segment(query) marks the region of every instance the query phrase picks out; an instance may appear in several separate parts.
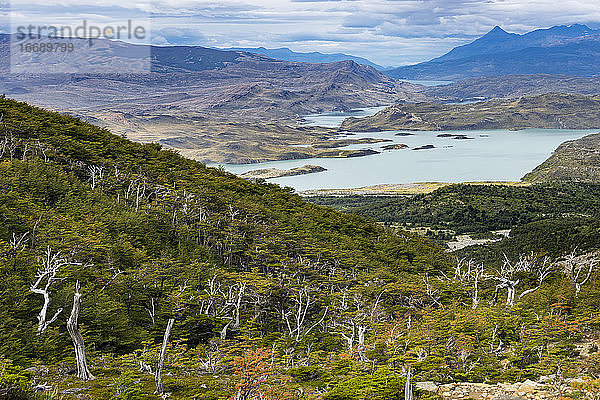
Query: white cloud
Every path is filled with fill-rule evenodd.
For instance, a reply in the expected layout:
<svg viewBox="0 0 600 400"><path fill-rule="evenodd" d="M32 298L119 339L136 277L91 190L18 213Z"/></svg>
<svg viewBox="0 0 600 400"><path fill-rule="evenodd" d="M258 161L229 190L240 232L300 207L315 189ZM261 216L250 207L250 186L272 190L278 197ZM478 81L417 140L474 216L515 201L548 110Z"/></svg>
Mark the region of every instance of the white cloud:
<svg viewBox="0 0 600 400"><path fill-rule="evenodd" d="M466 43L483 34L496 25L517 33L522 33L533 29L561 24L586 23L596 26L600 25L600 8L595 0L324 0L319 1L299 0L140 0L130 3L119 0L52 0L41 2L39 6L32 5L32 0L12 0L13 7L26 7L29 13L28 18L43 23L53 19L80 21L83 14L110 19L122 14L138 16L153 12L153 42L163 44L194 44L219 47L242 46L288 47L298 51L344 52L366 57L382 65L398 65L423 61L440 55L457 45Z"/></svg>

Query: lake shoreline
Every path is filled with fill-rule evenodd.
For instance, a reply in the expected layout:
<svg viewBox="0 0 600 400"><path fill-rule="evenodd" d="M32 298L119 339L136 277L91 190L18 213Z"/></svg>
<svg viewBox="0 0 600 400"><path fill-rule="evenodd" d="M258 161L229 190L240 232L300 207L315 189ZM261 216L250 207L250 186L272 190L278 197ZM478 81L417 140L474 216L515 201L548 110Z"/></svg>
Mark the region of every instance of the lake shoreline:
<svg viewBox="0 0 600 400"><path fill-rule="evenodd" d="M364 196L410 196L420 194L430 193L436 190L447 186L460 184L479 185L516 186L530 186L531 183L519 181L474 181L472 182L421 182L398 184L386 184L367 186L358 188L336 189L317 189L301 191L297 193L304 197L326 196L331 197Z"/></svg>

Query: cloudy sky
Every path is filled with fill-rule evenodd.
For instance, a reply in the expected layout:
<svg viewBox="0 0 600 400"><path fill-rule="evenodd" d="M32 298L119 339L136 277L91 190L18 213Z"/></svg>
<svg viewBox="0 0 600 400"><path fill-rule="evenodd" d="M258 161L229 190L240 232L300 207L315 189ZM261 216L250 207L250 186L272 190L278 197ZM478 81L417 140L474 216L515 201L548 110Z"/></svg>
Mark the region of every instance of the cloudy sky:
<svg viewBox="0 0 600 400"><path fill-rule="evenodd" d="M77 23L84 18L105 23L126 18L141 20L150 13L152 17L152 42L156 44L191 44L215 47L287 47L297 51L341 52L365 57L384 66L411 64L427 60L440 55L458 45L467 43L498 25L508 31L520 33L561 24L583 23L595 28L600 28L600 8L597 0L320 0L222 0L218 1L164 0L125 2L121 0L34 0L13 0L11 4L0 0L0 10L11 10L13 16L4 18L0 28L4 32L12 30L9 26L26 22L40 24Z"/></svg>

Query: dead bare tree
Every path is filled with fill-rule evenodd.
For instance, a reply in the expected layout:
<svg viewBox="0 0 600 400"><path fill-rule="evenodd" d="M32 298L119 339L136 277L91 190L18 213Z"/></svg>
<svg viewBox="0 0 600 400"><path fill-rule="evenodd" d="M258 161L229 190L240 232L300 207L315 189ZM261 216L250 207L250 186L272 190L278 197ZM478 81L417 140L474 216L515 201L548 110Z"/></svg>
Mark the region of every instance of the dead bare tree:
<svg viewBox="0 0 600 400"><path fill-rule="evenodd" d="M200 302L200 313L203 314L215 316L216 314L216 304L220 295L221 291L221 283L217 280L217 276L213 275L207 282L207 288L204 289L204 293L206 293L206 296L203 296Z"/></svg>
<svg viewBox="0 0 600 400"><path fill-rule="evenodd" d="M315 323L309 326L308 324L309 316L308 314L311 307L315 304L315 300L311 297L311 293L313 290L307 283L292 296L292 299L294 306L286 311L282 310L281 312L282 318L286 325L289 334L298 342L301 338L306 336L325 319L328 311L328 306L325 310L321 318Z"/></svg>
<svg viewBox="0 0 600 400"><path fill-rule="evenodd" d="M2 140L0 140L0 159L3 158L8 148L8 136L4 136Z"/></svg>
<svg viewBox="0 0 600 400"><path fill-rule="evenodd" d="M75 291L72 311L67 321L67 329L70 335L74 345L77 368L77 377L83 380L89 380L95 378L90 372L88 368L85 350L85 347L83 339L79 331L78 324L78 319L80 311L81 301L81 295L79 292L80 286L77 280Z"/></svg>
<svg viewBox="0 0 600 400"><path fill-rule="evenodd" d="M137 183L136 193L135 208L136 212L139 211L140 204L142 199L145 197L147 185L146 181L145 180L141 183Z"/></svg>
<svg viewBox="0 0 600 400"><path fill-rule="evenodd" d="M565 257L565 260L561 263L564 269L565 274L573 284L575 288L575 294L577 298L582 288L590 279L592 274L597 267L599 262L597 258L588 255L576 256L575 253L576 249Z"/></svg>
<svg viewBox="0 0 600 400"><path fill-rule="evenodd" d="M410 366L409 365L407 372L407 377L405 385L405 400L413 400L413 393L411 381L412 375L412 371Z"/></svg>
<svg viewBox="0 0 600 400"><path fill-rule="evenodd" d="M245 282L243 282L238 284L238 292L234 303L232 303L234 310L235 320L234 318L234 329L239 329L241 322L241 314L242 302L245 291L247 286Z"/></svg>
<svg viewBox="0 0 600 400"><path fill-rule="evenodd" d="M244 305L243 300L246 292L247 286L246 282L242 282L229 286L229 289L227 293L218 289L222 300L221 306L219 307L217 315L230 314L230 316L225 316L225 319L229 319L230 321L224 328L221 336L225 338L227 329L232 323L234 329L239 329L241 325L241 311Z"/></svg>
<svg viewBox="0 0 600 400"><path fill-rule="evenodd" d="M11 249L16 251L17 250L25 246L26 239L30 232L29 231L19 235L15 234L17 233L12 232L12 237L9 242L9 245Z"/></svg>
<svg viewBox="0 0 600 400"><path fill-rule="evenodd" d="M99 291L99 292L103 292L106 288L116 280L118 276L124 273L125 272L121 270L113 267L109 267L109 271L110 269L113 273L113 276L107 281Z"/></svg>
<svg viewBox="0 0 600 400"><path fill-rule="evenodd" d="M346 342L348 349L348 353L351 359L354 354L354 345L356 334L356 322L351 318L346 324L342 323L333 325L338 329L335 333L339 334ZM341 328L344 330L339 330Z"/></svg>
<svg viewBox="0 0 600 400"><path fill-rule="evenodd" d="M40 141L36 139L35 145L36 151L36 155L40 156L40 153L44 162L48 162L49 158L48 154L47 153L50 149Z"/></svg>
<svg viewBox="0 0 600 400"><path fill-rule="evenodd" d="M434 304L438 306L441 306L440 299L441 298L440 291L436 289L430 284L430 280L428 275L426 274L423 278L423 282L425 283L427 296L431 299Z"/></svg>
<svg viewBox="0 0 600 400"><path fill-rule="evenodd" d="M472 260L458 259L457 262L452 280L468 287L469 292L472 302L471 309L476 309L480 302L479 293L480 283L486 279L485 270L483 264L477 264Z"/></svg>
<svg viewBox="0 0 600 400"><path fill-rule="evenodd" d="M366 350L365 341L365 335L367 330L367 326L364 324L360 324L357 331L358 335L358 348L357 348L359 356L362 362L364 362L368 361L368 357L367 359L365 352Z"/></svg>
<svg viewBox="0 0 600 400"><path fill-rule="evenodd" d="M240 282L226 286L227 290L224 289L222 283L215 274L206 282L206 287L200 295L200 313L228 320L230 321L222 328L221 337L224 339L227 335L227 331L231 326L235 329L239 329L241 325L241 313L245 305L245 299L248 288L246 282Z"/></svg>
<svg viewBox="0 0 600 400"><path fill-rule="evenodd" d="M365 342L365 336L369 326L368 317L374 315L378 300L370 311L361 295L356 294L352 298L352 304L346 301L346 293L344 293L339 304L335 309L337 316L331 322L336 334L339 334L346 342L350 357L354 356L354 344L357 343L357 352L360 359L363 363L369 361L365 353L366 349Z"/></svg>
<svg viewBox="0 0 600 400"><path fill-rule="evenodd" d="M416 349L415 353L417 357L417 361L419 362L423 362L429 355L429 353L427 349L421 347L421 348Z"/></svg>
<svg viewBox="0 0 600 400"><path fill-rule="evenodd" d="M550 258L546 256L540 260L530 260L529 267L527 271L533 273L537 284L535 287L528 289L524 291L519 295L519 299L520 299L527 295L536 291L540 288L543 282L549 277L553 270L553 265Z"/></svg>
<svg viewBox="0 0 600 400"><path fill-rule="evenodd" d="M30 286L30 290L34 293L42 295L44 303L38 315L38 335L43 333L47 329L49 325L55 321L63 310L60 307L48 321L47 317L48 309L51 302L51 293L50 289L53 283L65 279L57 276L61 268L67 265L79 265L69 261L61 256L60 252L54 253L48 245L46 252L39 260L40 266L36 274L34 283Z"/></svg>
<svg viewBox="0 0 600 400"><path fill-rule="evenodd" d="M213 340L209 342L205 351L205 356L199 360L200 367L205 371L212 374L217 373L223 370L224 366L221 365L223 360L223 356L222 352L219 347L219 343Z"/></svg>
<svg viewBox="0 0 600 400"><path fill-rule="evenodd" d="M155 300L152 296L151 298L150 305L149 307L145 307L145 309L148 313L152 321L152 324L154 327L155 323L155 312L156 314L155 305Z"/></svg>
<svg viewBox="0 0 600 400"><path fill-rule="evenodd" d="M485 276L496 282L496 296L500 290L507 289L506 305L512 307L515 301L519 287L524 283L527 278L533 277L537 286L524 290L518 297L519 299L538 290L544 281L549 277L553 270L553 266L549 257L546 256L540 259L532 254L528 256L521 255L517 262L511 262L506 255L502 266L491 275Z"/></svg>
<svg viewBox="0 0 600 400"><path fill-rule="evenodd" d="M92 165L90 165L86 168L89 175L90 175L90 179L91 189L94 190L102 180L104 177L104 168L100 166Z"/></svg>
<svg viewBox="0 0 600 400"><path fill-rule="evenodd" d="M227 338L227 332L229 327L233 321L234 320L230 319L229 320L223 327L220 332L220 337L223 341L224 340Z"/></svg>
<svg viewBox="0 0 600 400"><path fill-rule="evenodd" d="M0 141L0 159L6 154L8 154L11 162L15 156L15 155L20 144L20 140L14 136L13 131L4 125L3 127L4 133L4 137L2 141Z"/></svg>
<svg viewBox="0 0 600 400"><path fill-rule="evenodd" d="M146 191L148 186L146 178L143 176L129 181L129 183L125 193L125 200L129 201L135 195L134 203L136 213L141 205L142 200L146 198Z"/></svg>
<svg viewBox="0 0 600 400"><path fill-rule="evenodd" d="M36 246L36 233L39 225L42 219L42 216L40 216L35 223L31 233L30 240L30 244L31 248L35 248Z"/></svg>
<svg viewBox="0 0 600 400"><path fill-rule="evenodd" d="M27 153L31 150L30 145L28 142L25 142L23 148L23 150L21 156L21 160L24 161L27 159Z"/></svg>
<svg viewBox="0 0 600 400"><path fill-rule="evenodd" d="M163 342L157 365L155 376L156 388L155 394L162 396L164 393L163 383L162 378L162 374L167 346L172 328L175 320L172 318L168 320L168 321L163 340Z"/></svg>

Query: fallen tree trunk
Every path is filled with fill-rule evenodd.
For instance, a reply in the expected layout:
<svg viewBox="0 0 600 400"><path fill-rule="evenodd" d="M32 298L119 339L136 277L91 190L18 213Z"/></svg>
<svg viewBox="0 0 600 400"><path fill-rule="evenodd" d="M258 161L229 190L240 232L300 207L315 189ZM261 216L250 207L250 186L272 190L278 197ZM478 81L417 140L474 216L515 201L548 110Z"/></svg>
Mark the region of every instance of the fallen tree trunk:
<svg viewBox="0 0 600 400"><path fill-rule="evenodd" d="M80 286L78 281L77 281L75 290L73 306L71 313L67 321L67 329L70 335L74 345L77 368L77 377L83 380L89 380L94 378L88 368L87 363L84 342L78 328L78 318L80 310L81 298L79 291Z"/></svg>

